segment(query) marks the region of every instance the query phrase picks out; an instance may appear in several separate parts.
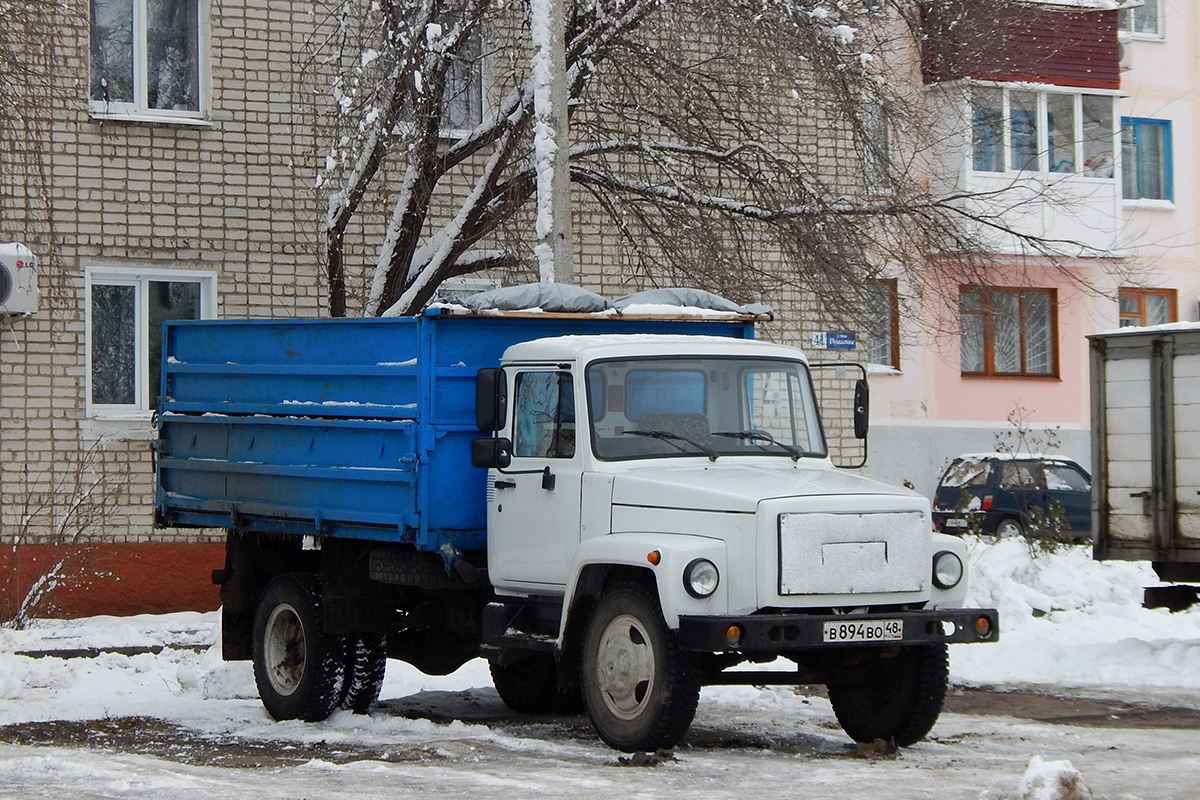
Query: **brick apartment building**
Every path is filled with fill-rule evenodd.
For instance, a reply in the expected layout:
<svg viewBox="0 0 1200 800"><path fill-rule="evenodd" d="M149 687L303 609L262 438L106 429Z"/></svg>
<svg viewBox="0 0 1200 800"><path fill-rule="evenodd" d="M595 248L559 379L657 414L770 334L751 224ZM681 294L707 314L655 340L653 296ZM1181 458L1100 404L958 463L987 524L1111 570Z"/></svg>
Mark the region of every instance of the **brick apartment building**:
<svg viewBox="0 0 1200 800"><path fill-rule="evenodd" d="M157 403L157 333L164 319L306 317L327 314L321 223L326 208L313 183L330 145L321 137L319 107L330 89L301 72L330 18L316 0L73 0L63 4L7 4L4 24L16 63L3 62L12 95L23 111L0 128L0 241L20 241L38 256L40 304L33 315L0 315L0 620L16 613L30 586L48 573L60 584L37 613L133 612L214 606L217 596L208 574L223 564L223 533L154 529L153 412ZM589 208L576 207L576 282L613 298L645 283L622 262ZM804 337L799 293L782 291L770 298L787 321L770 326L769 336L795 340ZM460 111L468 119L489 101L487 60ZM797 125L796 137L823 142L815 119ZM350 254L360 268L370 256L365 247ZM820 145L826 158L837 159L836 143ZM351 314L363 298L351 292Z"/></svg>
<svg viewBox="0 0 1200 800"><path fill-rule="evenodd" d="M58 564L62 584L39 613L131 612L215 606L209 571L222 565L222 535L153 529L152 413L157 404L157 331L164 318L310 317L326 314L322 219L326 208L313 183L330 145L319 111L330 86L302 70L329 19L318 0L73 0L64 4L11 4L4 20L19 63L0 61L23 112L0 122L0 242L21 241L38 256L41 299L36 314L0 317L0 620L13 615L33 583ZM1061 35L1053 70L1005 74L981 62L964 74L936 74L926 62L924 94L939 117L962 122L930 161L933 186L968 188L1066 174L1086 212L1083 222L1046 207L1034 233L1055 235L1060 223L1100 251L1122 242L1124 214L1143 214L1120 199L1119 24L1149 26L1143 10L1131 21L1106 0L1029 0L1030 14ZM1042 298L1053 329L1026 331L1039 345L1018 376L1006 376L987 340L968 370L958 336L925 339L911 316L939 312L904 306L905 285L883 283L854 357L878 362L872 458L892 480L917 477L894 462L904 452L927 473L944 454L913 441L961 441L963 429L999 428L1020 386L1085 409L1081 396L1082 333L1115 321L1116 285L1107 308L1055 280L1009 292L1033 309ZM657 281L626 259L595 208L583 202L573 209L575 282L611 298ZM794 136L830 174L873 184L872 167L841 141L818 109L795 102ZM762 298L780 312L761 334L804 347L829 326L816 318L801 291L779 286ZM1044 136L1050 113L1073 120L1069 155L1012 175L996 153L1061 151L1067 145ZM486 58L459 111L468 118L496 100L507 51ZM1116 172L1086 174L1084 163L1111 150ZM987 123L1000 133L984 154L974 130ZM1093 250L1069 267L1102 277ZM359 271L374 255L361 241L348 254ZM1038 419L1082 424L1078 413L1058 418L1037 400ZM891 25L887 3L863 2L864 11ZM891 148L888 124L873 117L867 124ZM1106 127L1106 146L1093 154L1096 124ZM947 410L949 392L976 398ZM764 245L756 255L766 261L782 257ZM960 286L947 291L958 314ZM1007 251L998 244L995 262L1002 267ZM351 291L352 314L363 299ZM1142 142L1158 129L1142 126ZM364 224L380 224L383 209Z"/></svg>

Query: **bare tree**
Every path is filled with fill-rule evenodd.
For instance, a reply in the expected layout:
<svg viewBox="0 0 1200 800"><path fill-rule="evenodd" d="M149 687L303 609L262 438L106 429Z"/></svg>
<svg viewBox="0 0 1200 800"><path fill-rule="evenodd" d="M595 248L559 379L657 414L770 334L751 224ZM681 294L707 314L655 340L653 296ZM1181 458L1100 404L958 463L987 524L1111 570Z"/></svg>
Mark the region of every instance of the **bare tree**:
<svg viewBox="0 0 1200 800"><path fill-rule="evenodd" d="M7 577L10 582L21 576L20 562L26 558L33 559L32 567L37 576L23 593L15 608L6 610L12 627L23 629L34 618L54 609L55 591L83 587L92 579L107 579L98 572L92 537L101 534L112 521L114 500L127 490L129 482L129 464L104 464L104 443L98 440L68 464L58 464L37 471L26 462L18 480L22 507L12 510L16 517L12 537L14 569ZM39 560L34 554L38 545L43 549Z"/></svg>
<svg viewBox="0 0 1200 800"><path fill-rule="evenodd" d="M570 175L576 201L602 216L604 232L619 239L619 259L653 282L689 282L746 300L783 285L807 292L835 319L863 303L862 287L873 278L902 274L915 290L940 284L939 269L981 277L989 232L1004 231L1032 255L1057 255L1068 245L1010 229L1009 212L1032 200L1026 191L999 192L984 207L961 194L934 195L927 180L931 134L915 69L929 18L980 41L994 41L997 26L1012 25L1016 0L998 0L983 12L965 14L961 0L893 0L896 16L874 14L880 3L783 0L573 0L566 21L566 77L570 99ZM533 105L535 89L528 65L530 9L494 0L386 0L338 5L330 14L327 39L314 43L309 75L332 76L336 125L317 186L327 199L326 248L331 314L346 314L347 234L376 203L389 203L374 250L364 309L368 315L415 314L449 276L528 264L538 162ZM479 63L487 63L491 101L474 117L460 101ZM893 146L882 144L881 125L896 131ZM931 267L930 252L955 254Z"/></svg>

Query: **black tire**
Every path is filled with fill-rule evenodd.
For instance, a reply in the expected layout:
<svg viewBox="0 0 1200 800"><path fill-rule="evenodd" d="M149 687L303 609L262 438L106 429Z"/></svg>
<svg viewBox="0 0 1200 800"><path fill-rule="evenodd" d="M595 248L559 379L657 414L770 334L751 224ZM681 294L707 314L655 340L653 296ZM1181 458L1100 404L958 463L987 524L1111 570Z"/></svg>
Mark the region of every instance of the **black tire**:
<svg viewBox="0 0 1200 800"><path fill-rule="evenodd" d="M315 576L295 574L276 577L266 588L260 598L255 614L253 632L253 664L256 683L263 705L275 720L299 719L307 721L325 720L336 707L342 687L346 647L345 637L324 633L319 584Z"/></svg>
<svg viewBox="0 0 1200 800"><path fill-rule="evenodd" d="M379 697L386 671L387 654L385 636L378 634L360 634L346 637L346 657L343 680L339 698L338 707L349 710L357 714L367 714Z"/></svg>
<svg viewBox="0 0 1200 800"><path fill-rule="evenodd" d="M845 732L855 741L865 743L880 739L902 746L914 745L928 734L941 712L948 685L948 654L946 644L901 647L897 655L890 657L879 656L872 659L854 683L831 683L828 687L828 695L838 720Z"/></svg>
<svg viewBox="0 0 1200 800"><path fill-rule="evenodd" d="M558 666L553 656L546 654L536 654L507 665L489 664L494 685L501 699L509 709L522 714L577 714L584 710L582 695L579 687L560 688L558 677Z"/></svg>
<svg viewBox="0 0 1200 800"><path fill-rule="evenodd" d="M699 657L679 650L675 634L666 627L656 592L640 584L620 582L604 592L591 613L583 639L582 672L583 696L593 725L599 736L612 747L625 752L650 751L672 748L686 733L695 714L701 682Z"/></svg>
<svg viewBox="0 0 1200 800"><path fill-rule="evenodd" d="M1000 538L1018 538L1024 535L1024 528L1020 521L1012 517L1008 517L999 522L996 529L996 536Z"/></svg>

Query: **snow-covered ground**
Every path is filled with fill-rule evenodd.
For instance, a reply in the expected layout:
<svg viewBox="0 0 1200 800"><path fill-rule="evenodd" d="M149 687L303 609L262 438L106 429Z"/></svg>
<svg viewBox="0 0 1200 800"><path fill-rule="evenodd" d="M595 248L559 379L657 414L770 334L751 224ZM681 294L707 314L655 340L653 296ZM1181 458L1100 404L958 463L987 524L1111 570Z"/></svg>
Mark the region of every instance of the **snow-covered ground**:
<svg viewBox="0 0 1200 800"><path fill-rule="evenodd" d="M216 613L46 621L27 631L0 630L0 725L151 716L212 739L279 743L314 758L256 769L185 765L144 755L0 744L0 797L160 797L182 791L221 797L366 797L387 796L474 797L485 792L515 797L595 797L764 796L1082 800L1086 795L1046 786L1082 783L1106 798L1200 798L1200 738L1195 730L1090 729L1044 725L1010 718L944 714L929 740L884 760L857 759L825 700L784 687L707 687L692 735L673 760L651 769L621 766L618 755L588 735L580 719L522 721L507 713L492 690L485 662L475 660L448 677L431 677L391 660L379 710L366 717L341 712L323 724L273 723L258 703L249 664L220 661ZM1142 588L1157 581L1144 563L1092 563L1087 547L1033 559L1020 541L979 542L973 545L971 603L1001 609L1002 639L995 645L952 646L952 679L958 686L1083 687L1083 691L1200 709L1200 610L1174 614L1140 608ZM163 645L162 652L77 658L30 657L17 652ZM339 748L380 754L363 760L330 759L326 754Z"/></svg>

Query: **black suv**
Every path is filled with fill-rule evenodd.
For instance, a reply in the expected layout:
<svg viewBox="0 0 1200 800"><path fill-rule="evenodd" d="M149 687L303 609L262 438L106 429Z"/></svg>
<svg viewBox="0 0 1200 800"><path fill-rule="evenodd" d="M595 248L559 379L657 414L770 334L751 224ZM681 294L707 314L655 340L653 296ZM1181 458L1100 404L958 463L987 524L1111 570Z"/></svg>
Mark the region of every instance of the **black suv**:
<svg viewBox="0 0 1200 800"><path fill-rule="evenodd" d="M975 530L1004 537L1020 535L1031 528L1031 511L1038 509L1032 516L1034 522L1056 516L1050 509L1060 508L1070 532L1078 539L1088 538L1091 527L1091 477L1079 464L1065 457L997 454L966 455L955 458L942 476L934 499L933 522L936 529L946 533L962 533Z"/></svg>

